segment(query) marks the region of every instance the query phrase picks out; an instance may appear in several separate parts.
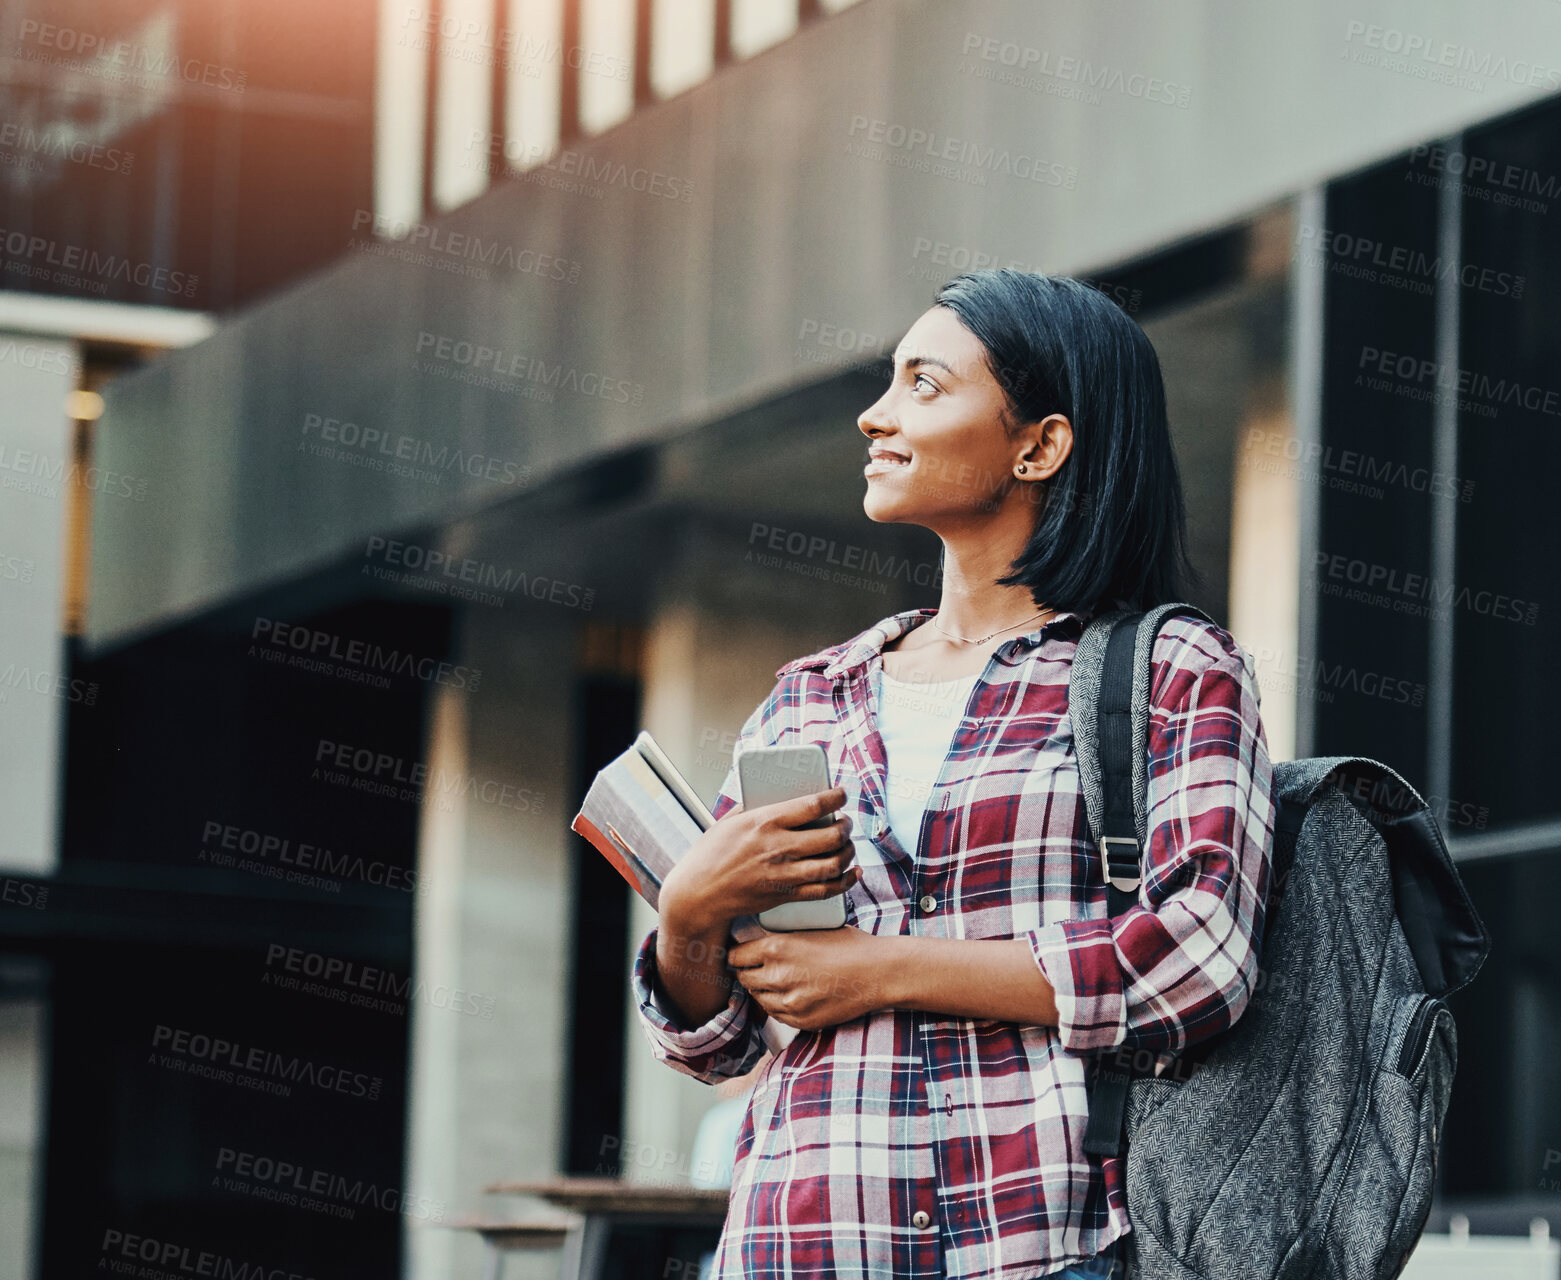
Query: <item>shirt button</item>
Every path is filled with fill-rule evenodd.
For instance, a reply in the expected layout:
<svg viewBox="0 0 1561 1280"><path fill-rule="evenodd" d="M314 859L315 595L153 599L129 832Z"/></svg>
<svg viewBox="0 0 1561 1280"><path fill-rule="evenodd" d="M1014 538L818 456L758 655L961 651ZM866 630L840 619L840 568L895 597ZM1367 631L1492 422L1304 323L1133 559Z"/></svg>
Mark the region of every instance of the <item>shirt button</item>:
<svg viewBox="0 0 1561 1280"><path fill-rule="evenodd" d="M934 895L928 894L921 898L919 904L921 910L925 913L930 913L936 910L937 904L937 900Z"/></svg>
<svg viewBox="0 0 1561 1280"><path fill-rule="evenodd" d="M929 1214L924 1211L917 1211L912 1218L912 1225L918 1229L926 1229L931 1223L931 1219Z"/></svg>

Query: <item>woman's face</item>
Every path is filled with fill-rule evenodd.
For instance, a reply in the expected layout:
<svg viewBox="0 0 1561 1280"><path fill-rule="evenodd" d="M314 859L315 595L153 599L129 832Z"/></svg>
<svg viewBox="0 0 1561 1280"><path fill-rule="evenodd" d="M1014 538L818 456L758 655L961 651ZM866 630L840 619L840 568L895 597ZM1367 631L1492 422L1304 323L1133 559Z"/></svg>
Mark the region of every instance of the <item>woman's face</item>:
<svg viewBox="0 0 1561 1280"><path fill-rule="evenodd" d="M1067 446L1046 440L1042 424L1032 424L1011 437L1004 429L1005 394L988 366L985 349L949 308L934 306L917 319L897 348L889 388L857 421L869 441L864 510L873 521L917 524L937 531L991 515L1007 501L1039 500L1040 486L1024 482L1051 474L1066 458L1072 435L1065 418L1053 416L1044 423L1061 425ZM1019 462L1028 464L1025 478L1014 475Z"/></svg>

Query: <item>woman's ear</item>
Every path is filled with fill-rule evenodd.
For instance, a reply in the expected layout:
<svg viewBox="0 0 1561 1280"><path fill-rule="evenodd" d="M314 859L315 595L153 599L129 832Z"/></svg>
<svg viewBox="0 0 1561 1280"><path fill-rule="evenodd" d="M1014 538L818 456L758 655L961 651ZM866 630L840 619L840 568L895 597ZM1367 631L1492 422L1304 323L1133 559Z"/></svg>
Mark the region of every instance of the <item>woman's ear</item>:
<svg viewBox="0 0 1561 1280"><path fill-rule="evenodd" d="M1062 465L1071 453L1073 442L1072 424L1064 414L1051 414L1026 430L1022 447L1015 464L1015 473L1024 479L1049 479Z"/></svg>

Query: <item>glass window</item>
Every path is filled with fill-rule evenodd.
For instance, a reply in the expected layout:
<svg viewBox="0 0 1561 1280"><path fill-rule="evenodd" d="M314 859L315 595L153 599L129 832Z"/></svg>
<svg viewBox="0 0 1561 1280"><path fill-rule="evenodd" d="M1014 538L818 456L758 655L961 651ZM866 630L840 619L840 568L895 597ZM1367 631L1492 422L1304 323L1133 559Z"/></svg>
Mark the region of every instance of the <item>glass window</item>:
<svg viewBox="0 0 1561 1280"><path fill-rule="evenodd" d="M1457 550L1454 654L1453 793L1496 830L1561 817L1561 793L1553 779L1554 727L1561 715L1561 683L1554 678L1561 610L1556 567L1555 478L1561 466L1561 378L1556 359L1561 326L1561 111L1552 104L1464 135L1459 156L1424 157L1416 167L1423 176L1464 184L1458 370L1437 370L1435 384L1459 396L1456 523Z"/></svg>
<svg viewBox="0 0 1561 1280"><path fill-rule="evenodd" d="M660 97L672 96L704 80L712 73L715 11L715 0L657 0L654 5L651 77L654 92Z"/></svg>
<svg viewBox="0 0 1561 1280"><path fill-rule="evenodd" d="M474 135L487 131L491 125L494 59L502 57L495 38L493 0L444 0L439 11L439 57L437 67L437 106L435 120L435 166L433 197L437 208L448 209L465 203L485 191L488 179L486 153L474 154L470 144Z"/></svg>
<svg viewBox="0 0 1561 1280"><path fill-rule="evenodd" d="M563 18L562 0L510 0L509 92L506 113L506 137L502 151L507 163L518 170L528 169L550 157L558 147L560 127L560 99L564 53L562 46Z"/></svg>
<svg viewBox="0 0 1561 1280"><path fill-rule="evenodd" d="M797 0L732 0L732 45L734 54L739 58L751 56L779 42L795 32L797 25Z"/></svg>
<svg viewBox="0 0 1561 1280"><path fill-rule="evenodd" d="M427 34L421 23L411 20L407 5L400 0L380 0L375 112L374 207L381 226L408 226L421 216L422 146L427 88Z"/></svg>
<svg viewBox="0 0 1561 1280"><path fill-rule="evenodd" d="M633 70L635 39L635 0L580 0L581 42L578 48L565 51L578 75L580 120L582 131L588 134L600 132L626 118L633 110Z"/></svg>

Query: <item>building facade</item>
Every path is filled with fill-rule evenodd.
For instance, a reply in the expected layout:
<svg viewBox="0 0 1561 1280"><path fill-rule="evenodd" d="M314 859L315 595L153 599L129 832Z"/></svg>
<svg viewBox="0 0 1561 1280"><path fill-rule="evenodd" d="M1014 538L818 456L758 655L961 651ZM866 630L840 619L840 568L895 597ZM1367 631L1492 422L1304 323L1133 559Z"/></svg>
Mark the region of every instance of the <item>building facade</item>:
<svg viewBox="0 0 1561 1280"><path fill-rule="evenodd" d="M1454 4L1304 7L978 4L434 0L310 11L130 6L112 18L20 17L15 34L34 85L91 97L120 57L157 64L71 144L21 151L62 165L46 195L9 188L4 336L8 475L47 487L20 454L78 459L80 481L5 495L3 664L25 672L0 705L1 786L22 831L5 865L0 1002L15 1121L4 1142L16 1275L76 1274L137 1236L312 1273L441 1276L480 1265L479 1245L448 1221L514 1209L483 1194L492 1182L570 1172L681 1179L711 1091L652 1062L627 1001L627 962L652 919L567 824L594 770L648 727L707 798L725 776L736 730L787 660L938 597L937 539L862 516L858 414L877 397L894 344L947 277L983 265L1085 275L1143 324L1162 358L1201 585L1194 597L1256 656L1272 757L1350 753L1387 761L1430 800L1496 942L1488 968L1457 1005L1461 1066L1441 1164L1437 1229L1461 1212L1481 1231L1520 1232L1561 1205L1551 1006L1561 995L1544 923L1561 837L1541 743L1558 611L1553 473L1561 164L1561 75L1537 51L1561 46L1561 16ZM116 291L26 273L37 239L96 252ZM96 148L135 152L128 174L74 159ZM161 297L175 270L195 293Z"/></svg>

